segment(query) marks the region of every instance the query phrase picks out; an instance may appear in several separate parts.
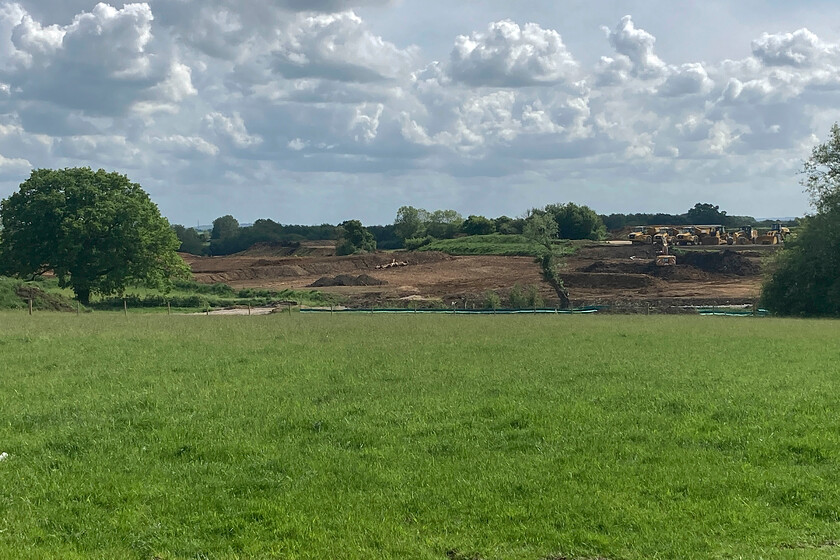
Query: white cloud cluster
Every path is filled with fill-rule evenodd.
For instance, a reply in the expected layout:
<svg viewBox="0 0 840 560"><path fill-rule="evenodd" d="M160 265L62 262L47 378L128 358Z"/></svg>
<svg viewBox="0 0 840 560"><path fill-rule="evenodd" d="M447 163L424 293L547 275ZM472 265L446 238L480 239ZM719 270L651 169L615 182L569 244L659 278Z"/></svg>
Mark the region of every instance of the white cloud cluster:
<svg viewBox="0 0 840 560"><path fill-rule="evenodd" d="M277 193L306 192L306 184L330 185L334 194L344 185L368 184L379 206L405 203L405 192L391 185L423 185L432 200L446 197L455 183L481 183L503 200L502 191L515 183L535 185L538 192L551 192L549 185L578 185L567 197L582 193L586 181L601 182L607 201L624 192L618 185L630 180L651 185L673 184L687 202L696 202L696 186L711 182L764 184L772 174L792 174L801 158L831 121L840 118L840 46L804 29L743 39L751 54L735 61L674 61L656 50L656 37L628 16L594 34L591 49L600 62L588 67L576 59L560 32L543 24L501 19L483 29L449 37L444 61L429 60L420 47L406 45L398 30L383 38L353 8L379 6L398 11L400 4L382 0L255 0L246 4L229 0L163 0L113 5L75 0L0 2L0 196L31 166L89 165L120 169L161 195L163 203L177 207L177 192L202 193L222 203L239 204L244 200L273 200ZM246 188L251 196L228 195ZM236 209L216 208L217 216ZM723 197L736 192L720 186Z"/></svg>
<svg viewBox="0 0 840 560"><path fill-rule="evenodd" d="M510 19L491 23L486 33L474 33L468 36L462 35L457 38L450 57L449 73L454 80L473 86L515 87L554 84L564 81L574 81L580 67L565 46L559 33L553 30L546 30L534 23L529 23L521 27Z"/></svg>

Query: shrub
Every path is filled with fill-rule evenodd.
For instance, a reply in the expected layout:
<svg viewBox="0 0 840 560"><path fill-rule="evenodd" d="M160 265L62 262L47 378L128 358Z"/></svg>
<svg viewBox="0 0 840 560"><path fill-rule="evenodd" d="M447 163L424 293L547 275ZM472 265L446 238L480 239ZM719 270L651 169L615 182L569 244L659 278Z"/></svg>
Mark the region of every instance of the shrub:
<svg viewBox="0 0 840 560"><path fill-rule="evenodd" d="M431 244L434 239L430 236L419 238L414 238L406 239L404 243L407 250L416 250L424 246Z"/></svg>
<svg viewBox="0 0 840 560"><path fill-rule="evenodd" d="M486 309L498 309L501 305L501 299L498 293L494 291L486 291L483 296L482 306Z"/></svg>

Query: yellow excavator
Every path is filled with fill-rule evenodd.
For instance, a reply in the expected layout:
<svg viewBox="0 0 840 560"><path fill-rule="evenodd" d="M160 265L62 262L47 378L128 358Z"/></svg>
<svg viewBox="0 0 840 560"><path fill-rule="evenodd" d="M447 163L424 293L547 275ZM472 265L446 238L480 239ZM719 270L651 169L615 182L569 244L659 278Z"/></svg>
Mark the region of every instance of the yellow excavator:
<svg viewBox="0 0 840 560"><path fill-rule="evenodd" d="M676 256L669 253L669 245L667 237L662 245L662 253L656 256L655 265L660 267L675 266L677 263Z"/></svg>

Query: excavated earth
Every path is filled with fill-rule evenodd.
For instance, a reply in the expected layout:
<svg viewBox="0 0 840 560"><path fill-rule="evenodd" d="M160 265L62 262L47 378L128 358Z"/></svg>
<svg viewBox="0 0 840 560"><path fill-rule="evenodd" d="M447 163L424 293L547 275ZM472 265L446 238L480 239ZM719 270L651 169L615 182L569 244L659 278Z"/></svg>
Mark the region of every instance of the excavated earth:
<svg viewBox="0 0 840 560"><path fill-rule="evenodd" d="M225 282L235 288L292 289L316 289L342 295L348 307L435 305L480 306L486 292L495 291L504 299L513 286L537 285L546 305L556 305L556 295L542 279L539 267L532 257L477 256L452 256L436 252L392 252L338 257L308 250L305 257L290 253L290 247L262 247L227 257L201 257L182 255L191 267L196 280L205 283ZM657 252L654 246L592 243L566 259L560 272L574 305L606 305L618 311L631 312L654 308L675 313L689 306L753 304L759 296L763 264L770 252L729 247L680 252L675 267L656 267L654 262ZM408 262L408 266L377 269L395 259Z"/></svg>

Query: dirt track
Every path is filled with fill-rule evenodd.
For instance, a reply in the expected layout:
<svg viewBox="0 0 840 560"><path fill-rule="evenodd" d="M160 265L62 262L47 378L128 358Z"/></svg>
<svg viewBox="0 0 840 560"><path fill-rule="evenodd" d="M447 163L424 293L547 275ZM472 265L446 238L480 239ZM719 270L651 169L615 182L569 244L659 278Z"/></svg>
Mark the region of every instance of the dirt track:
<svg viewBox="0 0 840 560"><path fill-rule="evenodd" d="M453 256L432 252L398 253L399 260L408 262L408 266L379 269L375 267L391 262L396 254L390 253L341 257L329 256L271 256L263 251L258 255L241 254L225 257L199 257L184 255L197 281L206 283L223 282L236 288L305 289L318 282L329 284L328 280L339 275L343 278L364 277L367 285L355 286L349 285L318 287L322 291L343 294L351 306L387 305L413 301L425 301L477 305L486 291L497 291L503 298L514 285L538 285L543 298L552 306L557 297L542 280L539 268L531 257ZM621 307L698 305L750 303L758 297L761 280L761 264L764 252L715 250L688 253L678 258L678 266L663 268L652 265L656 253L653 246L607 245L593 244L567 259L561 273L574 304L613 304ZM370 278L381 281L383 285L371 285Z"/></svg>

